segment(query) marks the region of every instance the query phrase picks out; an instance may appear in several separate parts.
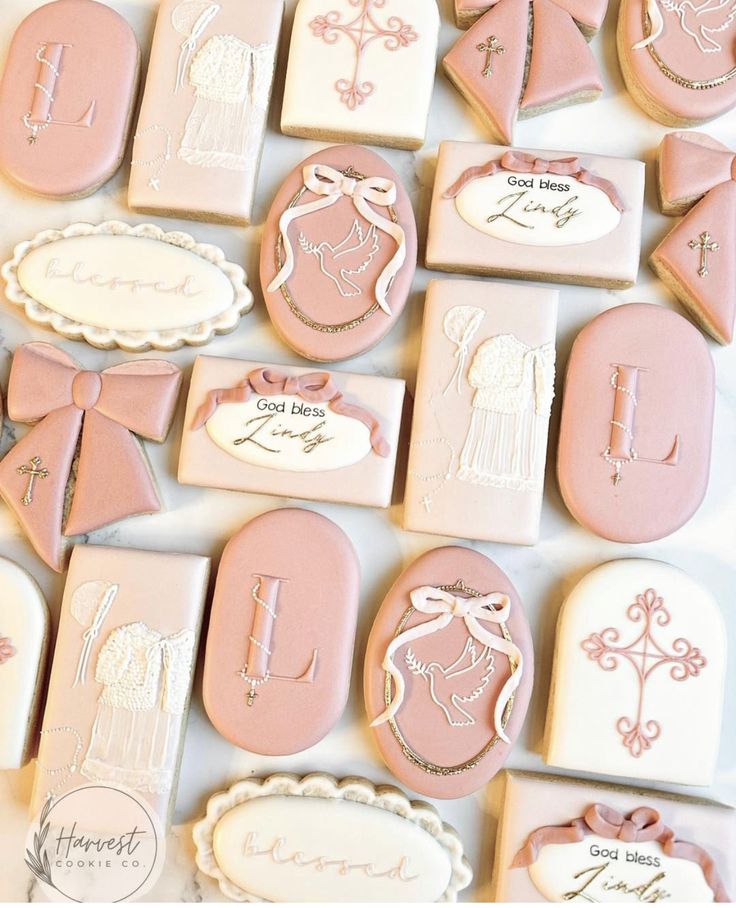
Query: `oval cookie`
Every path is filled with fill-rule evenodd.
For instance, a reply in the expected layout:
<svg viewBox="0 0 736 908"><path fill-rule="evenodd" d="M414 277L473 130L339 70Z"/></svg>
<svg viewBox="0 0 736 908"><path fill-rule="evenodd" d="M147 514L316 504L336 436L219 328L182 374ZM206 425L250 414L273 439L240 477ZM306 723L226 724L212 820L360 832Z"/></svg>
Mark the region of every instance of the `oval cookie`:
<svg viewBox="0 0 736 908"><path fill-rule="evenodd" d="M367 646L364 681L367 712L382 756L396 777L414 790L434 798L459 798L485 785L502 766L523 725L533 684L533 648L528 624L518 594L507 577L495 564L479 552L459 547L446 547L427 552L406 569L392 587L378 613Z"/></svg>
<svg viewBox="0 0 736 908"><path fill-rule="evenodd" d="M348 698L359 596L359 565L350 541L334 523L314 512L298 509L281 509L256 517L229 541L222 556L211 613L204 669L203 694L207 714L218 731L232 743L252 752L270 756L297 753L319 742L340 718ZM329 552L329 567L319 570Z"/></svg>
<svg viewBox="0 0 736 908"><path fill-rule="evenodd" d="M122 162L137 91L140 54L135 36L127 22L110 7L95 0L56 0L35 10L20 24L11 43L0 87L0 168L26 191L54 198L78 198L91 194L114 174Z"/></svg>
<svg viewBox="0 0 736 908"><path fill-rule="evenodd" d="M264 229L261 258L261 278L267 308L275 328L284 341L299 354L314 361L329 362L357 356L377 344L393 326L403 311L415 272L417 253L416 225L411 203L395 171L376 153L358 146L337 146L320 151L303 162L288 177L275 198Z"/></svg>
<svg viewBox="0 0 736 908"><path fill-rule="evenodd" d="M563 500L577 521L597 535L617 542L640 543L661 539L683 526L699 508L707 489L710 467L715 389L713 362L703 337L688 321L672 311L649 304L628 304L604 312L585 327L574 343L567 369L558 454L558 478Z"/></svg>
<svg viewBox="0 0 736 908"><path fill-rule="evenodd" d="M0 601L0 700L5 706L0 712L0 769L14 769L25 765L31 757L31 746L35 736L48 641L49 616L45 600L39 588L31 576L14 562L0 557L0 583L2 590Z"/></svg>
<svg viewBox="0 0 736 908"><path fill-rule="evenodd" d="M237 901L296 902L455 902L458 892L468 886L473 876L458 837L430 805L411 801L398 789L388 786L377 788L365 779L350 778L339 781L321 773L304 777L277 773L265 779L247 779L209 798L206 817L193 827L197 864L203 872L217 880L223 895Z"/></svg>

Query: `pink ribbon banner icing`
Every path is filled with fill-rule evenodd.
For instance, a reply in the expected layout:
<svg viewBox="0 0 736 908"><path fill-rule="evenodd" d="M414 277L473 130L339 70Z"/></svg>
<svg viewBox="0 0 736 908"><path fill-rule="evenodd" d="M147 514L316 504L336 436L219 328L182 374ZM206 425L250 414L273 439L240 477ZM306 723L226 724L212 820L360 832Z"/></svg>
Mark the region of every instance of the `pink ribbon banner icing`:
<svg viewBox="0 0 736 908"><path fill-rule="evenodd" d="M0 493L16 516L40 556L55 570L61 570L61 531L67 496L67 487L81 434L73 497L64 531L66 535L83 534L125 517L158 511L161 505L150 472L135 435L158 441L164 440L174 411L181 383L181 372L174 364L159 360L141 360L118 365L99 373L84 370L64 352L47 343L31 343L19 347L13 359L8 392L8 414L13 421L36 424L0 463Z"/></svg>

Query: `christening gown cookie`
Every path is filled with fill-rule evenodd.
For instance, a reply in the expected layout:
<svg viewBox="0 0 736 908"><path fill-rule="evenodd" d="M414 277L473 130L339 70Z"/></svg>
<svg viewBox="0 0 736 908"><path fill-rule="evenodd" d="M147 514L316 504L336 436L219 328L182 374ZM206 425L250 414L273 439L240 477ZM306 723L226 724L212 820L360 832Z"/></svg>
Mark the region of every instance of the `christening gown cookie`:
<svg viewBox="0 0 736 908"><path fill-rule="evenodd" d="M577 16L583 19L589 36L601 27L609 0L497 0L493 3L483 0L482 7L490 8L457 42L442 61L448 77L490 130L493 140L508 145L513 143L515 120L528 118L569 105L598 99L603 90L599 69ZM458 17L466 22L481 6L477 0L472 0L462 9L463 0L456 0Z"/></svg>
<svg viewBox="0 0 736 908"><path fill-rule="evenodd" d="M199 356L195 362L188 399L179 462L178 482L191 485L386 508L391 501L405 387L402 380L345 373L313 372L303 368L288 368L239 360Z"/></svg>
<svg viewBox="0 0 736 908"><path fill-rule="evenodd" d="M598 156L509 149L504 146L448 141L440 145L428 230L426 261L428 268L445 271L558 282L621 289L634 285L639 266L645 170L643 162Z"/></svg>
<svg viewBox="0 0 736 908"><path fill-rule="evenodd" d="M31 759L37 729L36 722L41 699L49 632L49 614L43 594L30 574L13 562L0 557L0 585L2 592L0 599L0 700L4 707L0 714L0 770L20 768Z"/></svg>
<svg viewBox="0 0 736 908"><path fill-rule="evenodd" d="M327 141L351 141L407 149L418 149L424 144L435 73L440 18L436 0L299 0L294 19L281 120L283 134Z"/></svg>
<svg viewBox="0 0 736 908"><path fill-rule="evenodd" d="M209 571L208 557L88 545L79 545L73 551L66 582L43 722L31 810L38 811L49 796L57 796L86 784L119 785L135 793L166 821L173 807Z"/></svg>
<svg viewBox="0 0 736 908"><path fill-rule="evenodd" d="M0 462L0 494L16 517L39 556L55 571L63 570L62 531L65 537L85 534L125 517L159 512L161 504L147 460L136 436L159 442L165 441L174 414L182 378L180 368L167 361L146 359L118 364L99 373L86 370L59 348L43 343L28 343L16 349L10 373L7 402L9 419L34 426Z"/></svg>
<svg viewBox="0 0 736 908"><path fill-rule="evenodd" d="M538 902L727 903L735 885L736 817L734 810L713 802L562 777L512 771L504 773L504 801L497 834L491 898L497 902Z"/></svg>
<svg viewBox="0 0 736 908"><path fill-rule="evenodd" d="M665 125L683 127L693 126L724 114L736 106L736 16L732 1L723 0L621 0L618 27L618 54L624 80L631 96L647 114Z"/></svg>
<svg viewBox="0 0 736 908"><path fill-rule="evenodd" d="M312 360L327 362L353 357L374 346L393 327L403 310L414 277L417 254L416 225L411 203L395 171L376 153L358 146L337 146L320 151L303 162L288 177L276 197L265 225L261 250L261 280L268 312L278 333L298 354Z"/></svg>
<svg viewBox="0 0 736 908"><path fill-rule="evenodd" d="M651 268L677 297L703 329L722 344L730 344L733 339L736 316L736 264L733 251L736 245L736 154L716 140L697 132L677 132L666 135L659 149L659 196L662 213L670 215L685 215L656 248L650 259Z"/></svg>
<svg viewBox="0 0 736 908"><path fill-rule="evenodd" d="M249 224L270 101L284 5L283 0L162 0L159 9L145 88L133 146L128 202L131 209L176 217L239 224Z"/></svg>
<svg viewBox="0 0 736 908"><path fill-rule="evenodd" d="M669 310L649 304L629 304L609 309L589 323L577 337L568 362L558 447L558 480L565 504L578 522L600 536L617 542L640 543L658 540L676 531L694 515L704 498L709 479L715 394L714 364L703 336L685 318Z"/></svg>
<svg viewBox="0 0 736 908"><path fill-rule="evenodd" d="M683 571L662 562L630 558L601 565L585 576L568 595L559 616L545 750L547 764L567 769L686 785L709 785L713 782L720 743L726 664L726 629L721 611L711 595Z"/></svg>
<svg viewBox="0 0 736 908"><path fill-rule="evenodd" d="M477 551L458 547L446 547L427 552L406 569L391 588L378 613L367 645L364 680L366 708L381 755L394 776L413 790L433 798L460 798L484 786L504 764L522 728L532 689L534 666L532 639L521 601L509 579L494 563Z"/></svg>
<svg viewBox="0 0 736 908"><path fill-rule="evenodd" d="M377 787L365 779L353 777L339 780L319 772L301 778L290 774L276 774L264 779L246 779L209 798L206 815L193 829L197 867L218 882L222 895L235 901L296 902L455 902L458 894L471 883L472 873L456 831L444 824L435 809L426 803L410 801L399 789L385 785Z"/></svg>
<svg viewBox="0 0 736 908"><path fill-rule="evenodd" d="M350 540L332 521L314 512L292 508L268 512L252 520L229 541L221 559L211 612L204 669L203 694L207 714L218 731L231 742L247 750L269 756L291 754L307 749L322 739L340 718L348 699L360 587L360 567ZM329 552L330 570L324 574L315 570L315 565Z"/></svg>
<svg viewBox="0 0 736 908"><path fill-rule="evenodd" d="M0 169L24 190L57 199L79 198L91 194L115 173L122 162L137 94L140 55L135 35L125 20L109 6L96 0L56 0L33 11L18 26L9 48L0 88Z"/></svg>
<svg viewBox="0 0 736 908"><path fill-rule="evenodd" d="M545 471L548 429L555 382L555 341L558 295L556 290L457 280L431 282L428 288L415 397L404 510L405 529L487 541L534 545L538 540Z"/></svg>
<svg viewBox="0 0 736 908"><path fill-rule="evenodd" d="M153 348L170 352L184 344L197 345L207 344L215 335L233 331L253 304L253 297L246 284L243 267L227 261L221 248L197 242L185 232L166 232L151 223L132 227L116 220L97 225L75 223L62 230L45 230L15 247L14 255L0 270L6 284L5 295L8 301L23 308L29 319L73 340L83 340L93 346L105 349L117 347L135 353Z"/></svg>

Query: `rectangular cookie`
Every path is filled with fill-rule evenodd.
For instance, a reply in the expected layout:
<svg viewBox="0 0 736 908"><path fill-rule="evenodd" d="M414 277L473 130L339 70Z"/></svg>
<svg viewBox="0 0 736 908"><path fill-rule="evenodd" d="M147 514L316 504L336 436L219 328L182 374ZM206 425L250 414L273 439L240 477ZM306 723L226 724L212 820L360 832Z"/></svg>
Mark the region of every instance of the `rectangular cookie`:
<svg viewBox="0 0 736 908"><path fill-rule="evenodd" d="M461 280L431 281L427 294L415 400L404 511L404 527L408 530L489 541L533 545L538 539L543 490L550 409L554 394L556 325L558 294L555 290Z"/></svg>
<svg viewBox="0 0 736 908"><path fill-rule="evenodd" d="M514 771L504 773L505 790L497 834L491 899L496 902L607 902L729 902L735 887L736 811L717 803L658 792L602 784L598 782Z"/></svg>
<svg viewBox="0 0 736 908"><path fill-rule="evenodd" d="M237 224L249 224L267 117L284 6L283 0L162 0L155 30L146 84L134 141L128 199L131 209L162 215Z"/></svg>
<svg viewBox="0 0 736 908"><path fill-rule="evenodd" d="M201 356L195 362L188 398L177 479L184 484L298 498L388 508L391 500L405 386L402 380L345 373L315 372L305 368L283 367L231 359Z"/></svg>
<svg viewBox="0 0 736 908"><path fill-rule="evenodd" d="M74 788L91 783L124 786L156 810L164 823L169 819L174 804L198 642L211 561L207 557L78 544L73 551L64 594L43 722L32 803L34 814L49 795L59 796Z"/></svg>
<svg viewBox="0 0 736 908"><path fill-rule="evenodd" d="M634 286L639 265L645 169L641 161L549 151L511 150L504 146L449 141L441 143L428 228L426 267L443 271L518 278L620 289Z"/></svg>

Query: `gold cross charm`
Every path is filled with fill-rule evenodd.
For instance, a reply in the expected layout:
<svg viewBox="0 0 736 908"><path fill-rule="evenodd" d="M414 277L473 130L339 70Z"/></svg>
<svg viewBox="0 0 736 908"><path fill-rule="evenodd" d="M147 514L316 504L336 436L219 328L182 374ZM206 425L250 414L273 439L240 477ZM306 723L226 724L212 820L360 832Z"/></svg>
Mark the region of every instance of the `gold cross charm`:
<svg viewBox="0 0 736 908"><path fill-rule="evenodd" d="M482 73L482 77L489 78L492 76L492 71L493 55L496 54L500 56L504 54L507 50L500 43L498 39L495 35L490 35L486 41L477 45L477 50L486 54L486 63Z"/></svg>
<svg viewBox="0 0 736 908"><path fill-rule="evenodd" d="M709 274L708 261L708 252L718 252L720 249L720 244L714 241L709 232L706 231L701 233L698 240L691 240L688 244L689 248L696 250L700 250L700 267L698 271L699 277L704 278Z"/></svg>
<svg viewBox="0 0 736 908"><path fill-rule="evenodd" d="M31 459L29 463L21 466L16 471L19 475L28 477L28 484L24 495L21 500L24 506L29 506L33 501L33 495L34 485L37 478L44 479L49 477L49 471L45 468L41 468L42 461L40 457L36 456Z"/></svg>

